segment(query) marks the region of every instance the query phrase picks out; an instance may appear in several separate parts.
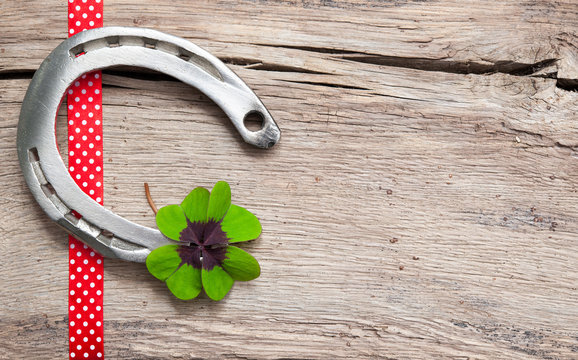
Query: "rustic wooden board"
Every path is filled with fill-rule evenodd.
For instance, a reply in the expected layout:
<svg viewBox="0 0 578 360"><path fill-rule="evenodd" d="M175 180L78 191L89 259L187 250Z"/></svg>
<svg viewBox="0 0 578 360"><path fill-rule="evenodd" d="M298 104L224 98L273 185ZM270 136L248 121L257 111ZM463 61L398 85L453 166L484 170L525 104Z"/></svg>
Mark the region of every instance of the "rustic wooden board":
<svg viewBox="0 0 578 360"><path fill-rule="evenodd" d="M261 97L283 130L282 141L270 151L256 150L242 142L220 109L199 92L169 78L140 72L110 71L103 77L105 125L105 206L138 223L154 227L154 217L145 200L142 183L149 182L158 206L178 202L193 187L227 179L232 185L234 202L251 209L261 220L265 231L259 240L245 246L262 262L263 274L257 281L237 285L224 301L216 304L205 297L189 302L178 301L140 265L111 260L105 262L105 340L109 359L323 359L432 358L481 359L576 358L578 354L578 205L578 39L578 6L575 1L484 2L391 0L387 1L105 1L105 25L147 26L188 38L224 59ZM0 177L0 359L65 358L67 350L67 236L42 213L27 190L16 161L15 139L19 107L34 69L66 35L66 1L16 1L0 0L0 147L2 158ZM64 121L60 121L60 145L66 155Z"/></svg>

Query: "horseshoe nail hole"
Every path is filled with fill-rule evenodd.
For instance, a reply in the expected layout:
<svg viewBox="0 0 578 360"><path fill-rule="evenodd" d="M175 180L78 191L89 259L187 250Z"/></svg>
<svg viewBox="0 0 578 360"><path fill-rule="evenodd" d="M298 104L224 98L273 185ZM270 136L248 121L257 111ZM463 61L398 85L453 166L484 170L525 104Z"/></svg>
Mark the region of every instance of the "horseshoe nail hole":
<svg viewBox="0 0 578 360"><path fill-rule="evenodd" d="M51 196L56 194L56 192L54 188L50 183L46 183L46 184L41 185L41 187L44 193L47 197L51 197Z"/></svg>
<svg viewBox="0 0 578 360"><path fill-rule="evenodd" d="M79 219L76 215L75 217L75 213L71 211L64 215L65 218L70 222L75 225L77 225L79 221Z"/></svg>
<svg viewBox="0 0 578 360"><path fill-rule="evenodd" d="M185 61L189 61L191 59L191 55L183 52L182 52L178 55L179 57L180 58Z"/></svg>
<svg viewBox="0 0 578 360"><path fill-rule="evenodd" d="M32 148L28 150L28 154L29 162L37 162L40 160L39 157L38 153L37 148Z"/></svg>
<svg viewBox="0 0 578 360"><path fill-rule="evenodd" d="M71 57L77 57L82 55L86 53L84 48L84 44L81 44L77 46L71 49L70 48L69 54L70 52Z"/></svg>
<svg viewBox="0 0 578 360"><path fill-rule="evenodd" d="M112 232L103 229L100 234L96 237L99 241L106 245L110 245L112 242L114 238L114 234Z"/></svg>
<svg viewBox="0 0 578 360"><path fill-rule="evenodd" d="M250 131L255 132L260 130L263 129L264 125L264 118L261 112L254 111L247 114L244 119L244 126Z"/></svg>
<svg viewBox="0 0 578 360"><path fill-rule="evenodd" d="M108 47L112 48L119 47L120 45L120 40L118 36L114 36L116 37L110 37L106 39L107 41Z"/></svg>
<svg viewBox="0 0 578 360"><path fill-rule="evenodd" d="M147 48L152 49L156 49L157 45L156 46L156 42L152 42L146 41L148 42L145 42L144 46Z"/></svg>

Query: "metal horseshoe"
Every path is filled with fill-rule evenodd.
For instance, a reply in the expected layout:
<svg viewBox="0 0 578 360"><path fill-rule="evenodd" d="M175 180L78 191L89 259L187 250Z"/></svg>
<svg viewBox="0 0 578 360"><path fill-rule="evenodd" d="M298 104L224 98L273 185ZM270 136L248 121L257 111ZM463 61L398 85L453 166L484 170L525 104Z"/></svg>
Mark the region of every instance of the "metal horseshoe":
<svg viewBox="0 0 578 360"><path fill-rule="evenodd" d="M280 129L258 97L237 75L218 59L187 40L149 29L122 27L105 27L82 32L62 42L43 62L32 79L23 102L18 127L17 141L19 161L26 181L34 197L49 217L71 234L96 250L104 256L143 263L151 250L171 242L157 230L134 223L101 206L82 191L71 178L57 148L55 129L57 112L64 95L70 85L84 73L119 65L147 68L169 75L200 90L224 110L246 143L262 148L268 148L276 144L280 137ZM254 132L247 129L243 120L252 113L258 113L263 119L262 129ZM79 213L83 217L77 220L72 211Z"/></svg>

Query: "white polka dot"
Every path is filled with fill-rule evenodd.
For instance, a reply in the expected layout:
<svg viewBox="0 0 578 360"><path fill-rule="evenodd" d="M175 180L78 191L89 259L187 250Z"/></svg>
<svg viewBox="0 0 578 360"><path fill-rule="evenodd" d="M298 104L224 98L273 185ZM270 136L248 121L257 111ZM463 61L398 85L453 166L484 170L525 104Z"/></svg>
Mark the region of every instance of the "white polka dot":
<svg viewBox="0 0 578 360"><path fill-rule="evenodd" d="M81 313L77 314L76 318L77 316L77 319L79 319L81 318L81 314L79 314Z"/></svg>
<svg viewBox="0 0 578 360"><path fill-rule="evenodd" d="M78 5L75 7L76 11L79 11L81 7Z"/></svg>
<svg viewBox="0 0 578 360"><path fill-rule="evenodd" d="M68 109L71 110L74 108L73 105L68 105ZM69 94L73 93L72 92L72 90L69 90Z"/></svg>
<svg viewBox="0 0 578 360"><path fill-rule="evenodd" d="M95 107L96 110L99 110L100 109L100 105L96 104Z"/></svg>
<svg viewBox="0 0 578 360"><path fill-rule="evenodd" d="M84 275L83 278L84 280L88 280L88 275Z"/></svg>
<svg viewBox="0 0 578 360"><path fill-rule="evenodd" d="M83 182L82 186L85 187L89 186L88 185L88 183L87 182Z"/></svg>
<svg viewBox="0 0 578 360"><path fill-rule="evenodd" d="M70 337L70 341L73 342L75 341L75 337Z"/></svg>
<svg viewBox="0 0 578 360"><path fill-rule="evenodd" d="M101 185L101 183L100 182L96 182L96 187L100 187ZM99 155L101 154L96 154Z"/></svg>
<svg viewBox="0 0 578 360"><path fill-rule="evenodd" d="M74 321L70 321L70 326L73 327L75 326L75 322Z"/></svg>
<svg viewBox="0 0 578 360"><path fill-rule="evenodd" d="M77 164L80 164L81 162L80 158L79 160L78 158L76 161Z"/></svg>
<svg viewBox="0 0 578 360"><path fill-rule="evenodd" d="M89 112L88 116L91 118L94 116L92 112Z"/></svg>
<svg viewBox="0 0 578 360"><path fill-rule="evenodd" d="M82 89L81 92L82 94L86 94L87 93L86 89Z"/></svg>
<svg viewBox="0 0 578 360"><path fill-rule="evenodd" d="M101 322L99 321L98 320L96 324L99 328L101 326ZM97 342L101 342L103 340L99 337L97 337L96 340Z"/></svg>
<svg viewBox="0 0 578 360"><path fill-rule="evenodd" d="M76 128L75 131L77 133L81 132L80 131L80 128Z"/></svg>
<svg viewBox="0 0 578 360"><path fill-rule="evenodd" d="M86 290L84 290L83 293L84 296L88 295L88 291Z"/></svg>
<svg viewBox="0 0 578 360"><path fill-rule="evenodd" d="M94 314L91 314L89 315L90 319L94 319Z"/></svg>
<svg viewBox="0 0 578 360"><path fill-rule="evenodd" d="M87 18L87 14L85 12L84 14L83 12L82 17L86 19ZM86 2L85 0L84 2Z"/></svg>
<svg viewBox="0 0 578 360"><path fill-rule="evenodd" d="M90 158L92 159L89 159L89 163L92 164L94 163L94 159Z"/></svg>
<svg viewBox="0 0 578 360"><path fill-rule="evenodd" d="M89 301L90 303L94 303L95 302L94 298L90 298Z"/></svg>
<svg viewBox="0 0 578 360"><path fill-rule="evenodd" d="M95 254L95 252L90 252L90 256L93 257Z"/></svg>
<svg viewBox="0 0 578 360"><path fill-rule="evenodd" d="M78 112L76 112L75 115L75 117L78 117L76 118L80 117L80 113Z"/></svg>
<svg viewBox="0 0 578 360"><path fill-rule="evenodd" d="M95 283L93 282L91 282L90 285L91 288L94 288L95 287Z"/></svg>
<svg viewBox="0 0 578 360"><path fill-rule="evenodd" d="M75 293L75 291L73 290L72 291L71 289L70 294L72 297Z"/></svg>
<svg viewBox="0 0 578 360"><path fill-rule="evenodd" d="M85 359L86 357L87 359L89 355L86 351L84 354Z"/></svg>
<svg viewBox="0 0 578 360"><path fill-rule="evenodd" d="M85 166L82 168L82 171L86 172L88 168Z"/></svg>
<svg viewBox="0 0 578 360"><path fill-rule="evenodd" d="M82 125L86 125L87 123L87 121L86 120L82 120Z"/></svg>
<svg viewBox="0 0 578 360"><path fill-rule="evenodd" d="M89 148L92 148L90 149L94 148L94 144L93 143L89 143Z"/></svg>
<svg viewBox="0 0 578 360"><path fill-rule="evenodd" d="M81 303L82 299L81 298L77 298L76 302L79 303Z"/></svg>
<svg viewBox="0 0 578 360"><path fill-rule="evenodd" d="M75 262L74 258L73 260L72 258L70 261L70 264L74 264Z"/></svg>
<svg viewBox="0 0 578 360"><path fill-rule="evenodd" d="M85 265L88 264L88 260L86 259L83 261Z"/></svg>
<svg viewBox="0 0 578 360"><path fill-rule="evenodd" d="M80 21L76 21L76 26L80 26L81 22Z"/></svg>
<svg viewBox="0 0 578 360"><path fill-rule="evenodd" d="M80 143L76 143L75 147L78 148L82 147L81 146Z"/></svg>
<svg viewBox="0 0 578 360"><path fill-rule="evenodd" d="M77 331L77 334L81 334L82 332L81 328L80 330L79 328Z"/></svg>
<svg viewBox="0 0 578 360"><path fill-rule="evenodd" d="M77 284L78 289L79 288L83 285L79 282Z"/></svg>
<svg viewBox="0 0 578 360"><path fill-rule="evenodd" d="M96 125L100 125L101 121L100 123L100 120L96 120L95 123Z"/></svg>
<svg viewBox="0 0 578 360"><path fill-rule="evenodd" d="M78 98L77 96L74 100L76 101L74 102L79 102L80 100L79 96Z"/></svg>
<svg viewBox="0 0 578 360"><path fill-rule="evenodd" d="M94 10L94 6L90 5L89 8L90 11L93 11Z"/></svg>
<svg viewBox="0 0 578 360"><path fill-rule="evenodd" d="M101 280L102 279L102 275L98 274L97 277L98 280Z"/></svg>
<svg viewBox="0 0 578 360"><path fill-rule="evenodd" d="M80 84L79 80L78 82L77 80L74 84L75 87L78 87Z"/></svg>
<svg viewBox="0 0 578 360"><path fill-rule="evenodd" d="M97 264L101 264L102 262L102 260L101 259L97 259Z"/></svg>
<svg viewBox="0 0 578 360"><path fill-rule="evenodd" d="M90 174L89 177L89 179L93 180L95 177L93 174Z"/></svg>
<svg viewBox="0 0 578 360"><path fill-rule="evenodd" d="M94 26L94 21L89 21L89 25L92 26Z"/></svg>
<svg viewBox="0 0 578 360"><path fill-rule="evenodd" d="M88 155L87 154L87 151L83 151L82 154L84 156Z"/></svg>
<svg viewBox="0 0 578 360"><path fill-rule="evenodd" d="M100 90L99 89L95 89L95 94L99 94L100 92Z"/></svg>
<svg viewBox="0 0 578 360"><path fill-rule="evenodd" d="M92 329L90 331L91 336L92 335L96 332Z"/></svg>
<svg viewBox="0 0 578 360"><path fill-rule="evenodd" d="M99 296L103 293L102 292L101 290L97 290L96 294Z"/></svg>
<svg viewBox="0 0 578 360"><path fill-rule="evenodd" d="M76 177L77 180L80 180L81 179L81 175L79 174L77 174Z"/></svg>
<svg viewBox="0 0 578 360"><path fill-rule="evenodd" d="M74 34L75 30L74 32L74 29L70 29L69 32L70 34Z"/></svg>
<svg viewBox="0 0 578 360"><path fill-rule="evenodd" d="M94 194L94 190L91 189L89 192L90 195L93 195Z"/></svg>
<svg viewBox="0 0 578 360"><path fill-rule="evenodd" d="M82 348L81 344L80 346L79 344L77 347L78 350L81 350Z"/></svg>
<svg viewBox="0 0 578 360"><path fill-rule="evenodd" d="M71 352L70 355L71 358L73 358L77 355L73 352Z"/></svg>
<svg viewBox="0 0 578 360"><path fill-rule="evenodd" d="M93 133L94 131L94 129L92 128L90 128L88 129L89 133Z"/></svg>
<svg viewBox="0 0 578 360"><path fill-rule="evenodd" d="M72 18L70 19L74 18L74 14L72 13L70 13L69 16L69 18Z"/></svg>
<svg viewBox="0 0 578 360"><path fill-rule="evenodd" d="M83 322L83 326L85 327L88 326L88 322L84 321L86 322Z"/></svg>
<svg viewBox="0 0 578 360"><path fill-rule="evenodd" d="M85 79L86 79L86 74L83 74L85 75L81 75L83 76L80 78Z"/></svg>
<svg viewBox="0 0 578 360"><path fill-rule="evenodd" d="M83 311L87 311L88 307L87 306L83 306Z"/></svg>
<svg viewBox="0 0 578 360"><path fill-rule="evenodd" d="M89 81L88 84L88 86L93 86L93 82L91 81Z"/></svg>
<svg viewBox="0 0 578 360"><path fill-rule="evenodd" d="M82 255L80 251L78 251L76 255L79 257Z"/></svg>
<svg viewBox="0 0 578 360"><path fill-rule="evenodd" d="M74 136L72 135L69 136L69 141L70 141L74 140Z"/></svg>
<svg viewBox="0 0 578 360"><path fill-rule="evenodd" d="M68 124L71 125L75 124L74 123L74 121L73 120L69 120Z"/></svg>
<svg viewBox="0 0 578 360"><path fill-rule="evenodd" d="M94 272L95 270L94 266L93 268L92 266L90 269L91 272Z"/></svg>
<svg viewBox="0 0 578 360"><path fill-rule="evenodd" d="M81 272L82 270L82 268L81 267L77 267L77 272Z"/></svg>
<svg viewBox="0 0 578 360"><path fill-rule="evenodd" d="M102 199L99 197L97 197L96 200L97 202L101 202Z"/></svg>
<svg viewBox="0 0 578 360"><path fill-rule="evenodd" d="M92 344L90 347L91 350L94 350L95 348L94 344L93 346Z"/></svg>
<svg viewBox="0 0 578 360"><path fill-rule="evenodd" d="M88 107L84 104L82 106L83 111L84 110Z"/></svg>
<svg viewBox="0 0 578 360"><path fill-rule="evenodd" d="M101 138L100 135L96 135L95 138L98 142Z"/></svg>
<svg viewBox="0 0 578 360"><path fill-rule="evenodd" d="M69 156L74 156L74 151L70 151L69 154Z"/></svg>
<svg viewBox="0 0 578 360"><path fill-rule="evenodd" d="M69 311L74 311L75 308L74 305L71 305L69 309L71 310Z"/></svg>
<svg viewBox="0 0 578 360"><path fill-rule="evenodd" d="M101 310L101 306L96 306L96 310L99 311ZM100 326L99 324L98 326Z"/></svg>
<svg viewBox="0 0 578 360"><path fill-rule="evenodd" d="M75 279L75 275L73 274L71 274L70 277L71 280L74 280Z"/></svg>
<svg viewBox="0 0 578 360"><path fill-rule="evenodd" d="M70 244L70 248L73 249L75 248L75 244Z"/></svg>
<svg viewBox="0 0 578 360"><path fill-rule="evenodd" d="M98 356L99 358L103 356L102 355L99 351L97 354L97 358ZM98 0L97 2L99 2Z"/></svg>
<svg viewBox="0 0 578 360"><path fill-rule="evenodd" d="M100 76L100 74L99 73L95 73L94 76L97 80ZM97 2L99 2L98 0Z"/></svg>
<svg viewBox="0 0 578 360"><path fill-rule="evenodd" d="M93 100L92 96L91 98L90 96L88 99L89 102L92 102Z"/></svg>

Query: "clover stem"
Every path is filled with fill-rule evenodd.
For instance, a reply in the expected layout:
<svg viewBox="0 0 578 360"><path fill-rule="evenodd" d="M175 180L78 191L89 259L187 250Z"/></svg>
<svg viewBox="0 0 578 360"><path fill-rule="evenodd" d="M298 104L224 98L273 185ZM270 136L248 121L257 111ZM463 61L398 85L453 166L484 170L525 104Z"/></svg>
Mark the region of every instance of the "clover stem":
<svg viewBox="0 0 578 360"><path fill-rule="evenodd" d="M149 204L149 205L155 214L155 216L158 212L157 208L151 196L149 187L148 183L145 182L144 185L146 197Z"/></svg>

